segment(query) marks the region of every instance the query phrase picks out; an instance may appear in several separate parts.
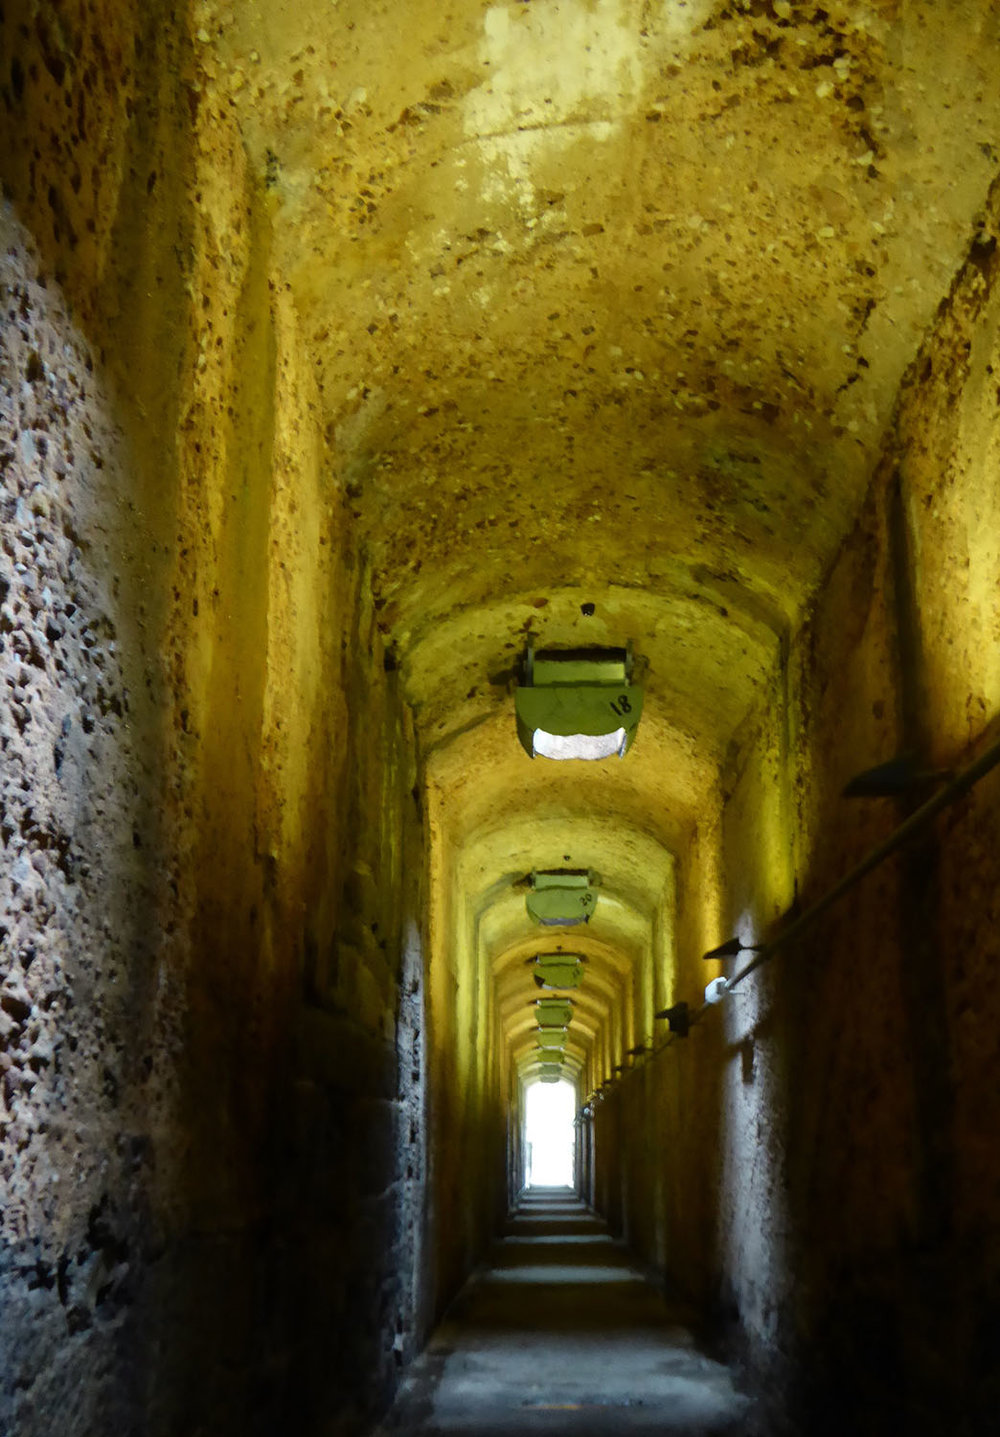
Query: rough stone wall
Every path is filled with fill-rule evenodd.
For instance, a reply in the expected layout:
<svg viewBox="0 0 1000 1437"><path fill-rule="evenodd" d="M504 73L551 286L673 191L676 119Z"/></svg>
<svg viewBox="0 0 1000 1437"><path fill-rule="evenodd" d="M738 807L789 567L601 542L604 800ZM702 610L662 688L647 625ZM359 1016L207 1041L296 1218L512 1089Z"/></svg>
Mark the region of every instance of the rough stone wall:
<svg viewBox="0 0 1000 1437"><path fill-rule="evenodd" d="M981 1433L992 1423L998 1396L994 1347L1000 1305L997 1048L997 810L1000 782L995 771L917 841L862 882L795 946L749 980L687 1040L624 1079L597 1112L598 1196L601 1206L625 1200L621 1224L652 1261L664 1250L666 1273L717 1310L771 1401L770 1430L881 1432L901 1419L920 1434ZM734 932L749 942L769 933L782 912L817 899L935 788L927 783L901 799L845 800L840 789L855 773L910 749L933 767L960 769L999 736L1000 699L995 650L1000 624L997 494L1000 295L996 197L906 384L868 500L802 632L795 638L761 728L725 778L718 820L707 819L682 875L678 996L694 997L716 969L695 956ZM618 1148L627 1182L612 1177Z"/></svg>
<svg viewBox="0 0 1000 1437"><path fill-rule="evenodd" d="M320 902L308 927L307 998L297 1018L298 1058L291 1112L297 1129L282 1194L292 1242L286 1256L299 1273L288 1316L294 1343L290 1391L312 1394L299 1405L298 1418L307 1431L351 1431L392 1392L398 1372L426 1340L433 1304L427 1187L426 1028L424 1008L423 855L411 733L400 712L391 655L382 653L369 596L349 646L346 687L351 716L340 805L343 883L335 904ZM347 1403L338 1425L334 1409Z"/></svg>
<svg viewBox="0 0 1000 1437"><path fill-rule="evenodd" d="M710 1302L714 1257L713 1215L717 1192L716 1186L719 1082L726 1050L714 1025L705 1024L648 1059L638 1058L593 1106L593 1158L590 1179L593 1202L610 1224L653 1267L668 1274L672 1285L704 1303ZM691 958L692 945L682 943L670 1001L697 996L704 974ZM663 1021L656 1023L657 1044L668 1038Z"/></svg>
<svg viewBox="0 0 1000 1437"><path fill-rule="evenodd" d="M0 1155L5 1193L0 1254L0 1428L18 1436L266 1432L289 1420L328 1432L356 1430L427 1326L423 1194L422 824L414 799L413 741L351 538L351 521L286 288L270 269L265 177L251 174L229 112L215 100L195 28L168 7L7 6L0 77L10 140L2 160L8 201L3 216L2 507L3 970L0 979Z"/></svg>
<svg viewBox="0 0 1000 1437"><path fill-rule="evenodd" d="M155 930L161 827L136 739L150 716L141 681L123 669L123 655L135 642L135 615L122 611L110 496L127 480L128 456L106 385L96 371L92 346L72 324L56 285L41 274L25 234L5 203L2 218L2 299L0 615L2 794L0 897L0 1175L1 1426L10 1431L50 1431L55 1411L67 1430L96 1431L103 1422L131 1431L129 1410L146 1380L144 1357L125 1319L138 1293L138 1270L158 1238L149 1213L158 1174L149 1130L171 1105L163 1059L172 1021L156 975L161 940Z"/></svg>
<svg viewBox="0 0 1000 1437"><path fill-rule="evenodd" d="M997 1398L996 1363L987 1355L1000 1311L996 1230L996 1085L986 1075L997 1064L995 993L982 979L998 954L995 926L997 777L994 773L923 836L868 879L768 975L762 1006L772 1032L757 1054L772 1088L779 1136L733 1184L733 1232L773 1231L780 1272L751 1263L729 1293L759 1363L773 1365L776 1386L798 1370L798 1405L813 1431L833 1431L844 1416L871 1432L905 1414L915 1431L976 1433L988 1428ZM904 750L921 755L928 768L961 769L997 737L1000 695L993 649L1000 619L995 512L997 500L997 213L995 199L904 390L887 453L865 508L793 656L796 794L795 859L803 902L821 893L935 788L928 783L902 799L843 800L839 790L854 773Z"/></svg>
<svg viewBox="0 0 1000 1437"><path fill-rule="evenodd" d="M452 851L442 819L440 791L430 784L428 818L432 856L429 878L430 905L427 966L429 1169L430 1240L434 1257L434 1308L439 1316L482 1256L506 1211L508 1127L512 1114L505 1110L514 1081L509 1056L501 1056L502 1033L493 1001L492 975L473 907L455 881Z"/></svg>

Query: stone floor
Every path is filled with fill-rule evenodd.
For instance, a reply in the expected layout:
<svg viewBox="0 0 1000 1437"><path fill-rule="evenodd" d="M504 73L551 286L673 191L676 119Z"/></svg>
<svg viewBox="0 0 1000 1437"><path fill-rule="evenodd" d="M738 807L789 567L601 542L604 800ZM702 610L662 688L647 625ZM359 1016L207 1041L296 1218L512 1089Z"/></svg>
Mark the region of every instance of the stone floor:
<svg viewBox="0 0 1000 1437"><path fill-rule="evenodd" d="M517 1206L486 1267L472 1278L408 1375L395 1404L373 1437L402 1433L422 1437L511 1437L516 1433L605 1437L628 1433L689 1434L694 1437L734 1437L743 1431L750 1403L736 1389L730 1371L702 1351L689 1326L690 1314L667 1302L632 1264L626 1250L611 1239L605 1226L567 1189L530 1189Z"/></svg>

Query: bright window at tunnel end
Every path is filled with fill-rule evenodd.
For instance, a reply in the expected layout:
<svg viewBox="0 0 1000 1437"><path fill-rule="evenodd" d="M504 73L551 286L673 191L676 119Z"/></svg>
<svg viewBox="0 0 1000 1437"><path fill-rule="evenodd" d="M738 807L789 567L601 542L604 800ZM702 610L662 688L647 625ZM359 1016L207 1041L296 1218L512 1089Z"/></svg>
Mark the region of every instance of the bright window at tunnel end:
<svg viewBox="0 0 1000 1437"><path fill-rule="evenodd" d="M525 1094L525 1182L528 1187L572 1187L574 1183L576 1087L566 1079L553 1083L536 1078L528 1082Z"/></svg>

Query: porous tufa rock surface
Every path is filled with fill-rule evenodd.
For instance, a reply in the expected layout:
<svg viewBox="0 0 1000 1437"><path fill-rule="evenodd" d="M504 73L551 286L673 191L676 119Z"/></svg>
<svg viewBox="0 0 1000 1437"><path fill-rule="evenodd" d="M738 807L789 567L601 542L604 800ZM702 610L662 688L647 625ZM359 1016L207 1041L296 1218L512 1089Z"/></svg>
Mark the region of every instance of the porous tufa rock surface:
<svg viewBox="0 0 1000 1437"><path fill-rule="evenodd" d="M9 0L0 31L3 203L0 482L0 897L1 1428L25 1437L363 1431L431 1323L470 1271L523 1176L523 1087L537 1070L531 956L552 938L528 925L523 894L532 868L591 869L598 905L570 945L586 959L565 1050L579 1098L604 1091L579 1128L579 1184L639 1253L721 1320L786 1426L879 1432L903 1418L924 1435L987 1431L995 1411L997 1036L994 776L795 950L657 1056L664 1006L699 999L720 968L700 956L733 934L758 941L834 884L907 810L840 799L853 774L904 751L958 769L994 739L1000 705L997 576L997 201L1000 17L988 1L799 4L778 0L550 0L400 4ZM561 765L527 758L513 727L513 694L528 645L632 645L645 710L624 761Z"/></svg>

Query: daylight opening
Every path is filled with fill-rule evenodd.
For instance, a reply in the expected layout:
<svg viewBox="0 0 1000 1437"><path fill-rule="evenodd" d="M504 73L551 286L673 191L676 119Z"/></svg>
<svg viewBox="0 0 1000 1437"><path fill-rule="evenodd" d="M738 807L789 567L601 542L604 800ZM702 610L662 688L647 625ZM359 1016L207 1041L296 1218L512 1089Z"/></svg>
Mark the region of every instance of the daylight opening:
<svg viewBox="0 0 1000 1437"><path fill-rule="evenodd" d="M526 1155L526 1186L574 1186L574 1118L576 1102L575 1087L569 1082L564 1080L554 1083L533 1082L526 1089L525 1151Z"/></svg>

